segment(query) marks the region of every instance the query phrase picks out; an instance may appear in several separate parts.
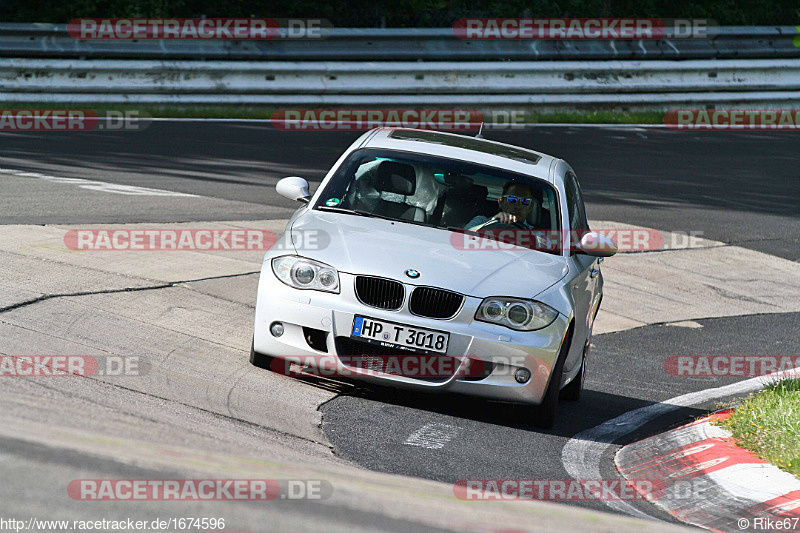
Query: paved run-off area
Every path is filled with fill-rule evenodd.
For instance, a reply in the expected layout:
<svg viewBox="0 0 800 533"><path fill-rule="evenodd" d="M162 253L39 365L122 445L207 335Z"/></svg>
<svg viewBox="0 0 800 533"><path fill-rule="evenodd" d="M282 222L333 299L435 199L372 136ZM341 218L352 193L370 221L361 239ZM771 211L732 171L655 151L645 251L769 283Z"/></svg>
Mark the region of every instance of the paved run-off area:
<svg viewBox="0 0 800 533"><path fill-rule="evenodd" d="M694 135L640 128L543 128L496 137L566 158L579 173L595 228L642 226L703 232L687 249L682 233L664 234L669 250L620 254L603 262L605 297L597 326L585 401L564 405L555 430L540 433L509 419L498 408L465 400L372 393L345 383L295 380L250 367L247 360L261 252L80 252L65 247L64 236L70 228L117 227L256 228L280 232L296 204L276 197L272 185L282 175L303 175L315 182L355 134L293 136L251 124L160 123L143 135L4 135L0 229L0 354L63 354L136 356L146 363L144 376L22 379L4 378L0 387L0 511L4 516L85 519L192 515L226 517L229 530L414 530L429 528L468 530L524 529L611 530L671 529L673 525L594 513L609 508L603 503L462 502L453 497L452 482L463 477L565 478L575 467L562 465L563 444L599 424L644 405L656 405L679 394L718 386L714 380L665 377L663 359L669 354L798 354L798 232L796 192L781 187L795 177L794 141L785 135ZM334 497L321 503L297 501L262 503L75 502L65 492L69 480L85 478L200 478L204 476L327 479L334 485ZM645 435L714 406L708 402L646 426L623 429ZM614 477L612 442L597 442L608 448L596 468L602 477ZM640 510L668 521L645 504Z"/></svg>
<svg viewBox="0 0 800 533"><path fill-rule="evenodd" d="M220 504L92 504L71 502L66 496L67 475L88 479L87 472L148 472L270 479L328 479L334 484L334 497L315 511L297 510L306 503L274 502L270 508L269 530L315 528L332 520L340 528L410 530L420 527L491 530L499 513L508 528L530 529L531 502L458 502L447 484L375 473L354 468L335 456L321 429L320 406L337 393L251 367L247 357L261 252L112 252L68 250L63 241L68 226L4 226L0 228L0 302L0 353L8 355L38 354L138 356L146 375L73 378L5 379L0 394L3 407L0 440L15 459L0 462L2 478L24 480L25 491L6 483L0 494L6 508L24 516L41 516L41 502L48 502L48 518L82 519L115 513L174 514L180 512L231 513ZM535 528L575 527L587 520L605 529L637 530L643 526L631 520L545 504L539 504ZM232 521L240 529L261 530L263 508L245 503ZM285 220L201 224L205 228L255 228L281 231ZM346 512L361 517L353 524L332 515ZM44 466L56 460L57 470ZM653 522L650 529L668 528ZM48 455L47 447L60 450ZM174 223L170 228L190 227Z"/></svg>
<svg viewBox="0 0 800 533"><path fill-rule="evenodd" d="M331 383L329 390L251 367L247 359L257 281L263 253L256 251L205 252L81 251L67 249L63 239L71 226L12 226L0 226L0 302L0 354L137 355L146 375L75 378L5 379L0 396L4 405L0 435L9 442L25 441L117 462L128 468L252 477L335 480L333 505L372 515L371 521L399 520L381 527L405 529L413 524L464 529L489 529L501 504L504 524L528 529L530 508L507 502L491 507L491 502L457 502L449 485L367 472L348 465L335 455L322 429L319 407L349 385ZM688 248L621 254L603 263L607 296L596 324L596 334L661 322L685 322L703 318L747 314L800 311L800 290L794 282L800 271L798 263L701 239ZM30 449L24 445L23 462L0 462L0 469L26 477L29 488L47 501L64 499L66 483L39 469ZM264 229L281 233L287 220L158 224L158 228ZM588 512L559 507L536 517L536 528L586 521ZM309 527L327 520L326 511L297 515L291 504L273 508L287 526L299 520ZM37 502L15 494L2 494L2 500L30 510L23 514L37 515ZM100 510L65 504L54 514L78 517ZM253 515L236 513L242 528L258 528L258 509L251 505ZM62 466L77 471L94 468L84 457ZM736 278L714 274L726 270L735 255ZM608 528L625 528L624 522L592 515L591 520L610 520ZM594 227L623 227L609 222L595 222ZM155 227L141 224L115 227L136 228Z"/></svg>

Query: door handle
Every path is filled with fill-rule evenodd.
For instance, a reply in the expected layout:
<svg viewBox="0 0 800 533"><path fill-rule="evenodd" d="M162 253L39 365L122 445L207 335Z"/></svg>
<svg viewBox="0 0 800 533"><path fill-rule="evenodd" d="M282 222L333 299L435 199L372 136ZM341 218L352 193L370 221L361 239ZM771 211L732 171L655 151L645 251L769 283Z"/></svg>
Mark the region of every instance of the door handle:
<svg viewBox="0 0 800 533"><path fill-rule="evenodd" d="M589 272L591 278L595 278L599 275L600 271L601 270L592 268Z"/></svg>

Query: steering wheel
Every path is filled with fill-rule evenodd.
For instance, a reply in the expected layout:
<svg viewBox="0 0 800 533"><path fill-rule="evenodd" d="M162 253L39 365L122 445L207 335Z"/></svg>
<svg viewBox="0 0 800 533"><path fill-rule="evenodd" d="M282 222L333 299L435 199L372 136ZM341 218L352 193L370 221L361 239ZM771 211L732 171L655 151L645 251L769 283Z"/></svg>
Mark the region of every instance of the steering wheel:
<svg viewBox="0 0 800 533"><path fill-rule="evenodd" d="M493 230L497 229L501 230L508 229L515 230L526 229L522 225L512 224L503 223L495 219L494 221L482 227L481 230L489 229L493 229Z"/></svg>
<svg viewBox="0 0 800 533"><path fill-rule="evenodd" d="M527 228L521 224L508 224L495 220L477 231L489 230L493 232L499 230L512 230L516 232L522 230L523 233L516 233L514 238L518 246L529 248L533 245L533 249L542 250L547 249L547 243L537 234L535 230ZM508 242L507 238L501 238L501 242ZM530 240L530 244L524 244L522 243ZM523 232L531 232L529 234ZM511 244L515 244L513 241Z"/></svg>

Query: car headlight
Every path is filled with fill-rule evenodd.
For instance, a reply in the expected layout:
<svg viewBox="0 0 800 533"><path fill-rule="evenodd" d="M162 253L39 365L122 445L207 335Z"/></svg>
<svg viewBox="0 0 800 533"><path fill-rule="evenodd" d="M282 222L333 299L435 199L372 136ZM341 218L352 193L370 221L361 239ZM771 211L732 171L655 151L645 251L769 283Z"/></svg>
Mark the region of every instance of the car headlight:
<svg viewBox="0 0 800 533"><path fill-rule="evenodd" d="M287 285L295 288L339 293L339 277L336 269L324 263L296 256L283 256L272 259L272 269L277 278Z"/></svg>
<svg viewBox="0 0 800 533"><path fill-rule="evenodd" d="M542 303L530 300L504 297L491 297L483 300L476 313L475 320L502 325L515 330L530 331L541 329L551 324L559 316L557 311Z"/></svg>

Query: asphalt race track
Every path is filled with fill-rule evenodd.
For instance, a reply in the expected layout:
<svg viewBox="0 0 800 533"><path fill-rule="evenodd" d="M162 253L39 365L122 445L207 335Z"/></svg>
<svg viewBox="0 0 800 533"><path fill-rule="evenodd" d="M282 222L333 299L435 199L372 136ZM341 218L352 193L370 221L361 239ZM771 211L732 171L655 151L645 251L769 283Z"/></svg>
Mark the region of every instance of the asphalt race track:
<svg viewBox="0 0 800 533"><path fill-rule="evenodd" d="M203 196L201 200L167 203L167 209L151 198L146 205L129 204L117 196L96 201L89 195L45 197L24 194L36 189L9 189L0 222L10 224L197 221L202 220L242 220L286 217L294 208L291 202L277 195L272 186L285 175L299 175L318 182L347 145L361 133L357 132L293 132L273 129L268 123L180 122L156 122L143 132L47 132L3 133L3 168L163 189ZM613 128L540 126L519 131L492 131L487 138L523 145L567 160L577 172L587 199L590 218L620 221L668 230L702 231L705 237L765 252L796 261L800 258L800 224L797 219L800 192L794 185L800 176L795 159L800 140L790 132L678 132L660 128L617 127Z"/></svg>
<svg viewBox="0 0 800 533"><path fill-rule="evenodd" d="M296 205L275 193L275 181L290 174L308 178L314 188L338 155L360 132L286 132L261 122L157 121L142 132L2 132L0 140L0 354L139 355L147 371L144 376L32 379L0 378L0 513L44 518L224 516L238 532L325 528L339 530L492 529L490 501L472 511L419 506L412 494L439 486L396 476L374 476L372 471L452 484L461 479L522 479L618 478L612 457L620 445L686 421L733 398L713 390L743 379L670 377L663 366L669 355L800 355L800 238L799 137L792 132L683 132L654 127L541 126L485 133L486 137L539 150L568 160L581 180L590 220L696 235L706 244L695 249L622 254L605 261L606 297L594 337L585 396L578 403L561 403L556 427L545 432L531 428L522 409L460 397L423 395L316 379L293 379L253 368L247 362L260 253L74 252L63 246L63 233L70 228L132 224L264 228L280 232ZM258 503L74 502L63 489L72 479L177 479L195 471L232 479L245 473L280 479L326 477L346 503L276 502L267 515ZM646 501L620 505L589 501L555 504L548 518L528 519L537 507L526 501L508 508L506 526L522 529L581 523L583 509L675 522ZM621 427L605 440L592 438L594 428L631 410L702 390L699 401L633 427ZM425 427L444 435L440 447L409 446L408 439ZM609 521L608 531L627 527Z"/></svg>

